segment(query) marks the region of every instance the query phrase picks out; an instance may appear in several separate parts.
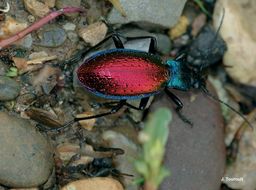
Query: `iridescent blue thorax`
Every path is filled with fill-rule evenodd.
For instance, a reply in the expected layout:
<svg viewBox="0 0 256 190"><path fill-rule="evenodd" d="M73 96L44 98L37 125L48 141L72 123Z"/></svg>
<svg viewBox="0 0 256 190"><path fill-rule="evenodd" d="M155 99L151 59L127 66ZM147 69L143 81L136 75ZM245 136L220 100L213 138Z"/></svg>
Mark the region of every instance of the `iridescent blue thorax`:
<svg viewBox="0 0 256 190"><path fill-rule="evenodd" d="M186 67L185 63L173 60L167 60L166 64L168 65L170 73L170 78L167 82L167 87L181 90L185 91L191 88L191 74L190 70Z"/></svg>

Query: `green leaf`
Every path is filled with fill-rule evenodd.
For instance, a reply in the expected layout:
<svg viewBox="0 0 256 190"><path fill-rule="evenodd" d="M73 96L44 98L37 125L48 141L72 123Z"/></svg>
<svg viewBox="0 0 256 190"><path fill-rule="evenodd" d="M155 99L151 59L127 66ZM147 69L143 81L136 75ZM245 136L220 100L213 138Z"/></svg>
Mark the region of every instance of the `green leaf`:
<svg viewBox="0 0 256 190"><path fill-rule="evenodd" d="M156 176L156 185L159 186L165 177L169 176L170 174L170 172L166 169L162 167L159 172L159 174L160 175Z"/></svg>
<svg viewBox="0 0 256 190"><path fill-rule="evenodd" d="M148 168L145 162L138 160L136 160L134 164L135 168L137 171L139 173L144 176L147 176L149 172L148 169Z"/></svg>
<svg viewBox="0 0 256 190"><path fill-rule="evenodd" d="M205 7L204 6L202 1L200 0L194 0L195 3L199 6L203 13L204 12L207 16L212 17Z"/></svg>
<svg viewBox="0 0 256 190"><path fill-rule="evenodd" d="M7 71L6 76L9 77L14 77L18 76L18 71L16 67L9 67L11 68Z"/></svg>

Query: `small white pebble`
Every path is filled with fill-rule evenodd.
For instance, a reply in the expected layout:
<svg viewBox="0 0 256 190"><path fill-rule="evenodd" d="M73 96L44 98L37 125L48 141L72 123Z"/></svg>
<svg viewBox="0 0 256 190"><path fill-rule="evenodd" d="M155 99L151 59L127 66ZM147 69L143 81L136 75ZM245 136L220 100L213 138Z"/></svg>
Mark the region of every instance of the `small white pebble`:
<svg viewBox="0 0 256 190"><path fill-rule="evenodd" d="M67 24L63 25L63 29L67 31L74 31L76 27L76 25L75 24L68 22L70 23L65 23Z"/></svg>

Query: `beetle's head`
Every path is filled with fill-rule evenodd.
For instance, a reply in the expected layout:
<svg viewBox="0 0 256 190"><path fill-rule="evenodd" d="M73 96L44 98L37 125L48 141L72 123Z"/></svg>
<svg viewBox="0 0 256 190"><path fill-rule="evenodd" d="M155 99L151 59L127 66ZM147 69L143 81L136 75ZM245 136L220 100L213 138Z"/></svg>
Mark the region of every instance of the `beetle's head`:
<svg viewBox="0 0 256 190"><path fill-rule="evenodd" d="M173 60L168 60L167 63L170 73L170 78L167 85L168 88L172 88L186 91L192 88L200 89L201 87L205 87L206 75L204 75L201 68L194 67L190 67L182 58L178 57L177 59Z"/></svg>

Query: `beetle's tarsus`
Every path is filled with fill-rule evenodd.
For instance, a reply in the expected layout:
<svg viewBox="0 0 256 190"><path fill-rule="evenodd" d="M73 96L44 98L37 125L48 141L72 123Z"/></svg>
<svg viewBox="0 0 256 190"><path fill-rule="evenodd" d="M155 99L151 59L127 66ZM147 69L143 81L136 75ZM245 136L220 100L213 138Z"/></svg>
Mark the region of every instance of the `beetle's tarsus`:
<svg viewBox="0 0 256 190"><path fill-rule="evenodd" d="M186 116L182 114L180 109L176 109L176 112L181 120L186 123L192 127L193 127L193 123L187 118L186 117Z"/></svg>

